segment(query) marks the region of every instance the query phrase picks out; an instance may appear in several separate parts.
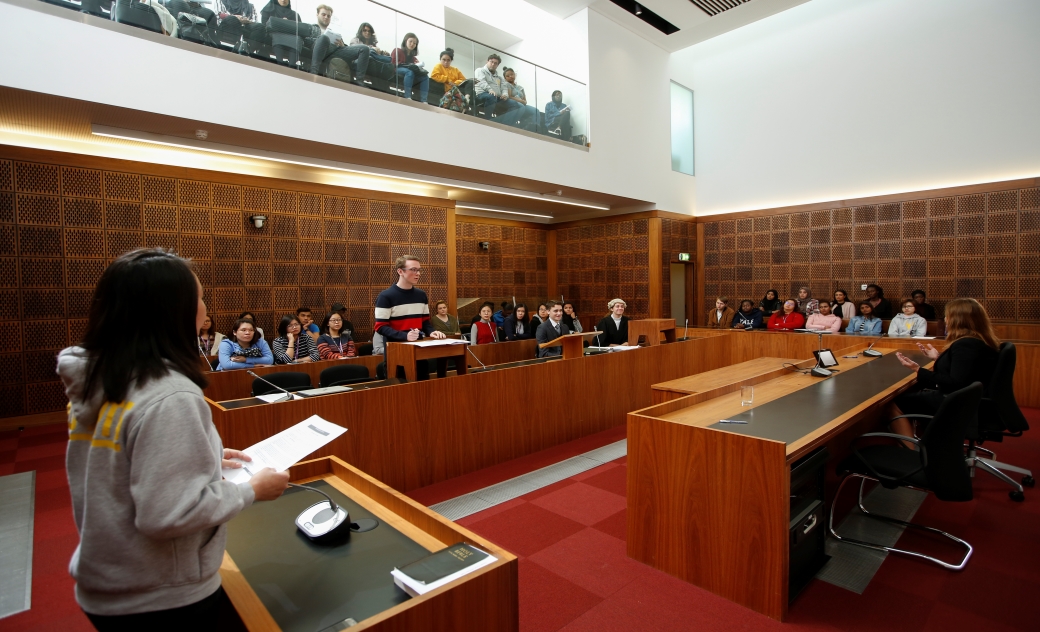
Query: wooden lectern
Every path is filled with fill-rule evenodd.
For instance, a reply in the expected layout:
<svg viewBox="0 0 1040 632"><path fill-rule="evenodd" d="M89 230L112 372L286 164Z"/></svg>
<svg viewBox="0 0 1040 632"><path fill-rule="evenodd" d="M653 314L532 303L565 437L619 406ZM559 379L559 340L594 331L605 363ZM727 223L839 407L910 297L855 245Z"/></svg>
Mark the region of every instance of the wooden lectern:
<svg viewBox="0 0 1040 632"><path fill-rule="evenodd" d="M416 362L431 359L437 359L437 375L441 378L446 377L447 363L447 358L455 358L456 375L462 375L466 373L467 365L465 357L467 343L432 345L425 345L414 342L388 342L387 347L387 378L396 377L398 365L404 367L405 378L410 382L417 381Z"/></svg>
<svg viewBox="0 0 1040 632"><path fill-rule="evenodd" d="M595 332L573 333L559 337L549 342L537 345L541 349L556 346L563 346L563 359L571 359L583 357L583 344L585 340L593 338L603 333L594 331Z"/></svg>
<svg viewBox="0 0 1040 632"><path fill-rule="evenodd" d="M660 334L664 333L667 342L676 342L675 319L645 319L643 320L630 320L628 323L628 345L633 346L638 346L640 336L644 336L649 346L656 346L660 344Z"/></svg>

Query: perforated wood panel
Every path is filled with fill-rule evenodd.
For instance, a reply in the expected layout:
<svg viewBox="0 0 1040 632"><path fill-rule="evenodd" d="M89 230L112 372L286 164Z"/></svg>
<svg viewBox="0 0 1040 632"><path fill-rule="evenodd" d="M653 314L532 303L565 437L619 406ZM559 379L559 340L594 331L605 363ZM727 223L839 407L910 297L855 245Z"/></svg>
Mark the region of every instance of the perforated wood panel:
<svg viewBox="0 0 1040 632"><path fill-rule="evenodd" d="M830 297L835 289L846 289L856 301L864 296L860 284L878 283L894 302L921 288L940 312L946 301L959 296L970 296L983 302L993 319L1014 322L1040 322L1035 296L1040 285L1040 211L1040 189L1035 188L875 205L707 223L705 227L705 310L718 293L758 301L772 287L789 296L801 285L809 285L816 297ZM740 240L740 226L751 225L752 240ZM738 233L736 242L725 239L731 227ZM804 248L804 227L810 227L808 249ZM745 262L749 255L752 263L750 284ZM732 273L728 261L736 260Z"/></svg>
<svg viewBox="0 0 1040 632"><path fill-rule="evenodd" d="M410 252L421 255L426 273L423 286L433 300L447 296L447 214L443 208L384 201L327 196L298 191L249 187L234 184L159 177L122 171L0 160L0 321L6 321L0 329L0 417L64 410L64 390L54 372L57 351L83 338L93 289L108 263L126 251L143 246L165 247L189 258L203 285L210 312L219 328L228 329L241 311L252 311L271 340L281 316L307 305L320 320L333 302L346 303L359 340L371 339L374 297L397 278L391 266L396 253ZM264 229L257 230L248 219L254 213L268 216ZM544 289L545 238L542 230L541 282Z"/></svg>
<svg viewBox="0 0 1040 632"><path fill-rule="evenodd" d="M678 261L679 253L690 253L692 260L696 260L696 224L690 221L662 219L661 254L662 276L662 318L672 318L671 300L670 263ZM753 219L736 220L736 247L740 252L735 259L735 274L739 281L751 282L752 270L750 257L753 240ZM739 254L748 255L741 258Z"/></svg>
<svg viewBox="0 0 1040 632"><path fill-rule="evenodd" d="M547 297L547 256L546 247L548 230L487 224L458 218L456 225L456 272L457 294L459 298L483 298L498 303L514 299L525 304L536 303L552 297ZM432 223L428 235L431 243L445 244L447 235ZM446 262L446 247L431 245L431 260ZM480 306L475 303L459 312L460 320L467 322ZM423 230L413 227L412 238L425 236ZM426 208L422 212L434 216L440 209ZM489 250L481 249L479 243L489 242ZM446 266L439 265L443 271L446 285ZM432 301L443 297L430 296Z"/></svg>

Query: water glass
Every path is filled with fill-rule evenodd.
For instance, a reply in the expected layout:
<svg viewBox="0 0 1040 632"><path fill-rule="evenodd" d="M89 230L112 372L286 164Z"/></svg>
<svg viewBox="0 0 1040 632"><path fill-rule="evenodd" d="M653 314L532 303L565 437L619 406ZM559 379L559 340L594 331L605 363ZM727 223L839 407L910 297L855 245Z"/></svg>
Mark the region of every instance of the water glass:
<svg viewBox="0 0 1040 632"><path fill-rule="evenodd" d="M741 406L748 406L752 405L753 401L754 394L754 390L753 386L748 385L746 386L742 386L740 391L741 397Z"/></svg>

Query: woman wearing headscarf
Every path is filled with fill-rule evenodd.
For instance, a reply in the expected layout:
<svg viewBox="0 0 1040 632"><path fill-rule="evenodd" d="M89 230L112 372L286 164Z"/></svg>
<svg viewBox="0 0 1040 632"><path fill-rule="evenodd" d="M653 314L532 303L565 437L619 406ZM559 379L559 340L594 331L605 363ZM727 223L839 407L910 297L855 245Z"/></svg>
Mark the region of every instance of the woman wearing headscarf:
<svg viewBox="0 0 1040 632"><path fill-rule="evenodd" d="M819 311L819 301L811 297L811 291L809 287L803 286L799 288L797 298L798 308L798 312L807 318L813 314Z"/></svg>
<svg viewBox="0 0 1040 632"><path fill-rule="evenodd" d="M261 10L261 23L268 27L272 45L272 51L276 59L293 68L297 66L299 53L303 45L303 39L298 31L301 20L299 15L291 8L291 0L270 0L266 6ZM272 29L272 17L297 23L298 25L291 27L291 33L280 29L288 28L282 23Z"/></svg>
<svg viewBox="0 0 1040 632"><path fill-rule="evenodd" d="M763 319L766 320L775 312L781 309L782 303L779 297L778 291L774 289L769 289L764 296L762 300L759 304L759 309L762 311Z"/></svg>

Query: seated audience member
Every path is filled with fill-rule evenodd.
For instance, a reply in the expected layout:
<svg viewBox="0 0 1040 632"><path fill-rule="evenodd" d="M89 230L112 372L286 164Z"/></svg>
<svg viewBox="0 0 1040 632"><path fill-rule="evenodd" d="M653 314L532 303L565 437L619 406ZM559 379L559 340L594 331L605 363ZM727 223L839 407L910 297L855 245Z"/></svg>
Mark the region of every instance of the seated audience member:
<svg viewBox="0 0 1040 632"><path fill-rule="evenodd" d="M283 33L269 29L268 32L271 39L273 53L276 60L290 67L295 68L299 59L299 53L303 45L303 39L298 33ZM291 8L291 0L270 0L266 6L261 10L261 24L270 27L270 19L278 18L298 23L302 23L300 15Z"/></svg>
<svg viewBox="0 0 1040 632"><path fill-rule="evenodd" d="M524 127L537 121L538 112L534 107L527 104L524 88L516 83L516 71L511 68L503 68L504 86L507 92L507 110L502 116L507 124L514 126Z"/></svg>
<svg viewBox="0 0 1040 632"><path fill-rule="evenodd" d="M557 90L552 93L550 102L546 104L544 111L545 115L545 122L548 133L568 139L571 139L571 127L570 118L571 110L569 106L563 103L563 96L561 91Z"/></svg>
<svg viewBox="0 0 1040 632"><path fill-rule="evenodd" d="M596 346L616 346L628 344L628 324L629 318L623 315L627 305L621 298L615 298L608 303L609 314L598 322L597 329L603 333L592 340Z"/></svg>
<svg viewBox="0 0 1040 632"><path fill-rule="evenodd" d="M496 71L502 59L496 54L492 53L487 59L486 64L475 71L474 81L476 108L484 110L484 118L490 121L500 101L504 102L508 100L508 92L504 85L503 77Z"/></svg>
<svg viewBox="0 0 1040 632"><path fill-rule="evenodd" d="M889 319L893 317L892 305L888 299L884 298L884 292L882 288L874 283L867 286L867 300L872 306L874 316L882 320Z"/></svg>
<svg viewBox="0 0 1040 632"><path fill-rule="evenodd" d="M202 355L209 358L218 356L220 343L226 337L214 328L212 317L207 314L202 327L198 332L199 346Z"/></svg>
<svg viewBox="0 0 1040 632"><path fill-rule="evenodd" d="M583 333L583 328L579 320L571 302L564 302L563 307L564 313L563 318L563 322L567 325L569 330L573 333Z"/></svg>
<svg viewBox="0 0 1040 632"><path fill-rule="evenodd" d="M369 59L379 61L385 63L391 63L390 53L379 48L374 29L371 24L363 21L359 27L355 37L350 42L350 46L360 45L367 46L370 50L370 54Z"/></svg>
<svg viewBox="0 0 1040 632"><path fill-rule="evenodd" d="M470 343L474 345L481 344L488 344L498 342L497 337L497 327L493 320L492 307L486 304L482 306L479 315L479 321L471 325L470 332Z"/></svg>
<svg viewBox="0 0 1040 632"><path fill-rule="evenodd" d="M916 313L927 321L932 321L937 320L935 308L926 302L926 295L924 291L919 289L912 292L911 297L913 299Z"/></svg>
<svg viewBox="0 0 1040 632"><path fill-rule="evenodd" d="M420 87L420 101L426 104L429 90L429 74L422 68L422 64L417 57L419 53L418 45L420 39L413 33L406 33L399 47L391 53L391 63L397 68L397 75L401 80L401 85L405 99L411 99L413 84L418 80Z"/></svg>
<svg viewBox="0 0 1040 632"><path fill-rule="evenodd" d="M488 307L493 311L495 306L492 301L486 301L481 304L481 309L476 313L471 320L471 325L476 323L481 320L481 313L484 307Z"/></svg>
<svg viewBox="0 0 1040 632"><path fill-rule="evenodd" d="M242 369L273 365L274 361L272 352L258 330L253 326L253 321L246 319L239 319L234 325L231 337L225 338L219 346L219 359L218 370Z"/></svg>
<svg viewBox="0 0 1040 632"><path fill-rule="evenodd" d="M833 299L831 303L831 312L836 316L844 320L849 320L856 315L856 310L855 306L847 297L847 292L840 289L834 292Z"/></svg>
<svg viewBox="0 0 1040 632"><path fill-rule="evenodd" d="M351 321L348 320L346 316L347 310L345 306L341 303L334 303L330 309L330 313L336 313L340 315L342 322L342 333L352 338L355 329Z"/></svg>
<svg viewBox="0 0 1040 632"><path fill-rule="evenodd" d="M540 303L537 309L537 313L531 317L532 334L541 323L548 319L548 311L545 303Z"/></svg>
<svg viewBox="0 0 1040 632"><path fill-rule="evenodd" d="M901 302L901 313L896 315L891 319L888 333L890 337L917 337L926 335L927 324L924 318L915 313L915 307L913 299L907 299Z"/></svg>
<svg viewBox="0 0 1040 632"><path fill-rule="evenodd" d="M257 53L265 46L270 43L266 27L258 21L259 17L253 5L247 0L218 0L216 10L219 21L218 30L222 33L221 40L232 42L238 41L234 51L244 54Z"/></svg>
<svg viewBox="0 0 1040 632"><path fill-rule="evenodd" d="M774 313L768 320L767 328L771 330L784 331L791 331L797 329L803 328L805 324L805 317L797 311L797 300L792 298L786 300L782 305L782 309Z"/></svg>
<svg viewBox="0 0 1040 632"><path fill-rule="evenodd" d="M810 288L804 286L799 289L797 294L798 312L807 318L818 311L819 303L817 299L812 298Z"/></svg>
<svg viewBox="0 0 1040 632"><path fill-rule="evenodd" d="M899 352L895 353L900 362L917 373L917 382L912 388L895 399L888 418L892 418L905 414L917 414L934 415L946 395L978 381L988 388L996 366L1000 341L996 336L985 308L973 298L958 298L947 303L945 308L946 338L947 345L941 354L930 344L917 346L934 364L931 370L922 367ZM893 432L905 436L913 436L912 423L906 419L896 419L890 426Z"/></svg>
<svg viewBox="0 0 1040 632"><path fill-rule="evenodd" d="M356 350L350 332L345 331L343 318L338 312L332 312L325 319L322 326L322 333L317 342L317 349L321 360L331 360L352 357L356 357ZM373 337L373 353L375 356L375 341Z"/></svg>
<svg viewBox="0 0 1040 632"><path fill-rule="evenodd" d="M841 329L842 319L836 315L832 314L830 304L826 302L820 302L818 308L818 312L810 315L806 322L805 328L818 331L830 331L833 333L839 333Z"/></svg>
<svg viewBox="0 0 1040 632"><path fill-rule="evenodd" d="M461 334L457 317L449 313L446 301L441 300L436 302L435 307L435 312L431 318L431 322L436 330L441 332L448 336L452 336Z"/></svg>
<svg viewBox="0 0 1040 632"><path fill-rule="evenodd" d="M139 0L140 3L151 7L155 12L159 18L163 30L163 34L176 38L178 35L178 25L177 18L162 4L157 0Z"/></svg>
<svg viewBox="0 0 1040 632"><path fill-rule="evenodd" d="M754 303L750 300L743 300L740 305L740 309L734 315L730 326L735 329L758 329L764 327L762 311L754 306Z"/></svg>
<svg viewBox="0 0 1040 632"><path fill-rule="evenodd" d="M534 338L535 332L532 322L527 316L527 309L524 303L516 304L513 314L506 318L504 328L506 340L521 340Z"/></svg>
<svg viewBox="0 0 1040 632"><path fill-rule="evenodd" d="M871 335L882 335L882 320L873 315L873 307L870 302L865 300L860 305L860 314L852 317L846 329L846 333L852 334Z"/></svg>
<svg viewBox="0 0 1040 632"><path fill-rule="evenodd" d="M255 326L256 319L253 313L247 311L240 314L238 318L239 320L246 319L253 323L254 323L254 328L261 338L264 337L263 329Z"/></svg>
<svg viewBox="0 0 1040 632"><path fill-rule="evenodd" d="M431 69L430 78L435 81L444 84L445 93L451 92L452 87L457 88L465 97L468 102L472 98L473 88L473 81L466 78L462 72L456 67L452 66L454 55L453 49L449 48L442 51L439 58L440 62Z"/></svg>
<svg viewBox="0 0 1040 632"><path fill-rule="evenodd" d="M764 319L768 319L774 312L781 310L782 306L782 303L778 297L778 293L776 289L771 289L766 292L764 297L759 304L759 308L762 312Z"/></svg>
<svg viewBox="0 0 1040 632"><path fill-rule="evenodd" d="M501 304L501 309L493 314L492 318L497 327L502 328L504 325L506 318L512 314L513 306L507 301L503 301Z"/></svg>
<svg viewBox="0 0 1040 632"><path fill-rule="evenodd" d="M315 341L316 341L320 334L320 327L314 322L311 309L306 307L301 307L296 310L296 315L300 322L303 330Z"/></svg>
<svg viewBox="0 0 1040 632"><path fill-rule="evenodd" d="M281 319L278 328L279 336L273 342L273 353L276 364L293 364L320 361L320 356L315 343L303 330L300 322L295 316L287 315Z"/></svg>
<svg viewBox="0 0 1040 632"><path fill-rule="evenodd" d="M549 311L549 319L538 327L536 334L536 339L540 345L552 341L561 336L571 333L568 329L566 325L562 323L563 309L560 303L554 301L550 301L546 304ZM539 348L537 353L537 357L549 357L562 355L562 345L558 345L553 347Z"/></svg>
<svg viewBox="0 0 1040 632"><path fill-rule="evenodd" d="M330 59L337 58L344 60L350 68L355 68L353 64L356 59L356 76L352 81L355 85L364 86L363 80L369 64L370 48L363 45L345 45L342 36L329 29L333 11L328 5L320 4L317 8L317 28L320 33L314 40L310 72L314 74L320 74L322 66Z"/></svg>
<svg viewBox="0 0 1040 632"><path fill-rule="evenodd" d="M174 17L179 19L179 15L183 13L201 18L205 21L207 28L214 32L218 27L218 22L216 13L211 9L202 6L197 2L185 0L166 0L165 5L167 9Z"/></svg>
<svg viewBox="0 0 1040 632"><path fill-rule="evenodd" d="M734 310L728 306L728 297L717 297L714 308L709 310L706 315L706 327L713 328L723 329L732 327L732 323L735 316Z"/></svg>

